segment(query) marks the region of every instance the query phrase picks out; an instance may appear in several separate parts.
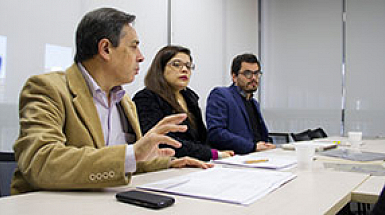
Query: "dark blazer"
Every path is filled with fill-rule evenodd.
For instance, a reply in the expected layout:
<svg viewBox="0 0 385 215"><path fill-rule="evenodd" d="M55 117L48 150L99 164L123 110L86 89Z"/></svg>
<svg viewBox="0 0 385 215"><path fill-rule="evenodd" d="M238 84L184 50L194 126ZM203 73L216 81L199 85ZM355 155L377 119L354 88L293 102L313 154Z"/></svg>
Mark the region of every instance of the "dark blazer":
<svg viewBox="0 0 385 215"><path fill-rule="evenodd" d="M187 107L190 112L195 118L195 122L197 129L192 129L189 120L185 120L182 124L187 125L189 129L185 132L168 133L168 136L172 137L182 143L182 148L174 148L176 153L175 156L178 157L188 156L207 161L212 158L211 148L206 142L207 133L206 128L202 120L202 114L198 104L198 95L190 89L188 88L181 92L187 104ZM158 123L162 119L167 116L176 113L176 112L167 101L166 101L156 93L146 88L137 93L132 100L136 103L141 128L144 134L145 133ZM161 147L172 147L167 145L161 145Z"/></svg>
<svg viewBox="0 0 385 215"><path fill-rule="evenodd" d="M213 147L219 150L234 150L235 153L242 154L253 152L255 149L255 144L254 137L248 114L241 96L236 86L232 85L229 87L218 87L213 89L208 97L206 111L206 120L208 131L208 139ZM258 102L254 98L253 101L259 116L262 141L268 141L268 131L261 114Z"/></svg>

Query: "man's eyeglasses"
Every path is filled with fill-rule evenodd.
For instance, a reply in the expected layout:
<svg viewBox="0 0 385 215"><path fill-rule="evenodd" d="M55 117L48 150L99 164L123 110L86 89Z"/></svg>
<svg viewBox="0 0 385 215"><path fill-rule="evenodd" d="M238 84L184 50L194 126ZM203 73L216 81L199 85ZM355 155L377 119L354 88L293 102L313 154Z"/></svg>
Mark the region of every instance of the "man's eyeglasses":
<svg viewBox="0 0 385 215"><path fill-rule="evenodd" d="M166 64L169 65L174 68L180 71L181 69L182 71L183 66L186 66L187 69L191 71L195 69L195 64L189 62L183 63L183 62L179 60L174 60L176 61L172 61Z"/></svg>
<svg viewBox="0 0 385 215"><path fill-rule="evenodd" d="M243 70L245 71L240 71L239 74L241 74L245 76L245 77L249 79L253 77L253 75L257 76L257 78L261 77L262 73L263 75L262 71L258 70L254 71L248 70Z"/></svg>

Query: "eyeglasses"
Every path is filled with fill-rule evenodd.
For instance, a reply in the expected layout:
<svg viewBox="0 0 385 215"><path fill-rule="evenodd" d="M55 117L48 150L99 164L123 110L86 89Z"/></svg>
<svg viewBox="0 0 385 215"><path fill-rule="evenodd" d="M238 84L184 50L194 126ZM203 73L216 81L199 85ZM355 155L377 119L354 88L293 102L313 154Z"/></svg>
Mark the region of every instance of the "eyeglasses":
<svg viewBox="0 0 385 215"><path fill-rule="evenodd" d="M190 62L183 63L183 62L179 60L176 60L172 61L166 64L169 65L174 68L180 71L181 69L182 71L183 66L187 66L185 67L190 71L194 70L195 68L195 64L194 64Z"/></svg>
<svg viewBox="0 0 385 215"><path fill-rule="evenodd" d="M263 75L262 71L258 70L254 71L248 70L244 70L243 72L239 72L239 74L241 74L245 76L245 77L249 79L253 77L254 74L255 76L256 74L257 78L261 77L262 73Z"/></svg>

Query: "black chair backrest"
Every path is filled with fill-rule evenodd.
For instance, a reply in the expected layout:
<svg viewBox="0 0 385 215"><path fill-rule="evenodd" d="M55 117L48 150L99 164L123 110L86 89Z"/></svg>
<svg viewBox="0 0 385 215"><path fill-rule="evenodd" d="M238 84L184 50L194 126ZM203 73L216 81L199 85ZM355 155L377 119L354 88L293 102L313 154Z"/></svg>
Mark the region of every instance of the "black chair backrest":
<svg viewBox="0 0 385 215"><path fill-rule="evenodd" d="M291 135L294 141L307 141L311 140L311 138L309 134L310 134L311 130L309 129L305 131L300 133L291 133Z"/></svg>
<svg viewBox="0 0 385 215"><path fill-rule="evenodd" d="M309 135L311 139L319 138L323 138L327 137L327 135L325 131L321 128L316 128L318 129L311 130L311 133L310 131Z"/></svg>
<svg viewBox="0 0 385 215"><path fill-rule="evenodd" d="M0 152L0 197L5 196L9 196L10 194L10 187L13 174L17 166L17 164L14 157L14 153L8 152Z"/></svg>
<svg viewBox="0 0 385 215"><path fill-rule="evenodd" d="M327 137L327 135L325 131L321 128L316 128L318 129L312 129L314 130L308 129L300 133L291 133L291 135L294 141L308 141L317 138L323 138Z"/></svg>
<svg viewBox="0 0 385 215"><path fill-rule="evenodd" d="M270 141L274 144L281 144L288 143L290 141L289 138L289 133L269 133L269 141Z"/></svg>

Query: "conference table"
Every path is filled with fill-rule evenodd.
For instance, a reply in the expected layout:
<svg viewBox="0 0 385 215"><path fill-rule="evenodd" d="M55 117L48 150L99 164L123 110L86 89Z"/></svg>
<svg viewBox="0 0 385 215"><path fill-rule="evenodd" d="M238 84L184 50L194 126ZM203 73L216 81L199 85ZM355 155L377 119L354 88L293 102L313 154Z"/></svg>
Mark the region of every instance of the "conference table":
<svg viewBox="0 0 385 215"><path fill-rule="evenodd" d="M373 203L377 202L379 196L382 190L385 185L385 176L370 176L358 187L352 192L352 201L356 202L373 204ZM378 138L380 139L368 140L364 140L364 144L359 148L363 151L385 153L385 140L383 137L382 139ZM384 162L381 164L385 166Z"/></svg>
<svg viewBox="0 0 385 215"><path fill-rule="evenodd" d="M352 192L352 201L362 203L366 203L373 204L377 201L379 196L382 189L385 185L385 176L370 176L370 177L366 179L363 183Z"/></svg>
<svg viewBox="0 0 385 215"><path fill-rule="evenodd" d="M0 213L10 215L29 214L33 215L56 214L90 214L94 215L101 214L218 214L264 214L268 215L291 214L299 215L335 214L351 201L370 203L375 202L381 190L385 179L383 176L372 176L363 173L335 171L324 168L323 161L317 159L314 163L312 170L299 170L295 168L284 170L295 173L297 177L262 198L247 206L189 197L185 196L165 194L174 197L176 201L171 207L158 210L150 209L119 202L115 198L116 192L131 190L140 185L186 174L197 171L206 171L194 168L171 169L143 174L134 176L130 185L126 186L90 191L46 192L36 192L20 195L0 198ZM385 153L385 140L373 140L361 148L369 147L373 152L380 150ZM295 156L295 152L281 149L273 149L269 153L290 155ZM224 165L217 165L213 168L229 168Z"/></svg>
<svg viewBox="0 0 385 215"><path fill-rule="evenodd" d="M361 184L361 185L356 188L352 191L352 196L351 200L354 202L374 204L377 201L380 194L385 185L385 176L377 176L371 175L365 179ZM363 144L359 148L360 151L380 153L385 153L385 138L378 138L376 139L369 139L363 140ZM334 163L355 164L365 164L380 165L385 166L385 161L358 162L334 159ZM331 137L329 138L325 138L325 140L338 140L342 142L347 142L347 137L340 138L342 137ZM326 158L321 156L323 161ZM350 147L344 147L348 149Z"/></svg>

